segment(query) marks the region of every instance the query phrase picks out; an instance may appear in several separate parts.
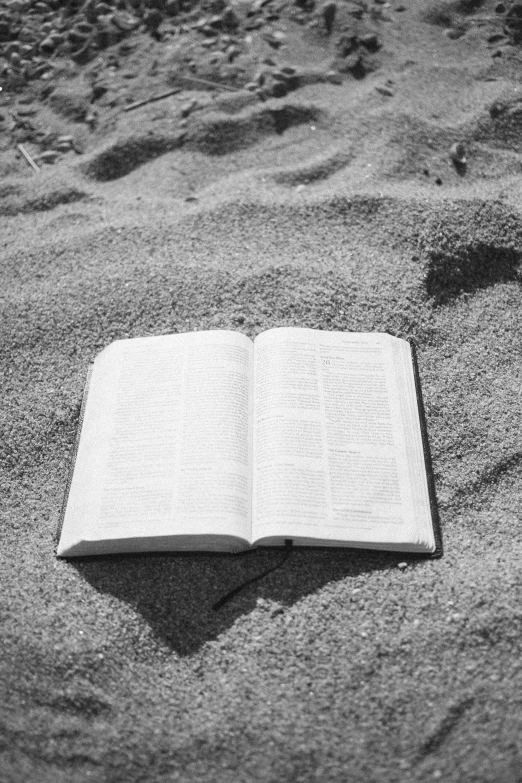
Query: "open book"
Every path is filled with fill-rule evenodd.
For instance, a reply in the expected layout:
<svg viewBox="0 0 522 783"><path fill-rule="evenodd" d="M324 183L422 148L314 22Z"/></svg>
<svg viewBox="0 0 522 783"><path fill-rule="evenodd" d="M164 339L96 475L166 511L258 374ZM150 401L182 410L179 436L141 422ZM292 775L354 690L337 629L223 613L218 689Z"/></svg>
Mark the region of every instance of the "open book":
<svg viewBox="0 0 522 783"><path fill-rule="evenodd" d="M236 331L208 331L115 341L98 355L89 375L80 422L73 470L64 504L57 555L65 557L138 551L238 551L256 545L280 546L290 539L295 546L349 546L431 554L439 549L438 523L415 359L410 342L381 333L342 333L299 328L275 328L262 333L253 341Z"/></svg>

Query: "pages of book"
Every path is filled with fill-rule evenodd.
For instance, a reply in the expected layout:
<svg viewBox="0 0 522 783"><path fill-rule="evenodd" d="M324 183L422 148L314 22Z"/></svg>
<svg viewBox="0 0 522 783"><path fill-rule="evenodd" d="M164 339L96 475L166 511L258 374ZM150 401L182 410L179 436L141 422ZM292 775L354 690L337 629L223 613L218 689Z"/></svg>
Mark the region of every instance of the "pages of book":
<svg viewBox="0 0 522 783"><path fill-rule="evenodd" d="M235 551L255 545L280 545L289 538L297 545L348 546L434 552L435 539L411 350L408 342L383 334L342 333L293 328L268 329L253 341L237 332L213 331L116 341L95 359L57 553L61 556L161 550Z"/></svg>
<svg viewBox="0 0 522 783"><path fill-rule="evenodd" d="M235 549L247 546L251 539L252 420L252 379L253 345L250 339L236 332L214 331L116 341L101 353L94 364L77 456L57 555L160 549Z"/></svg>
<svg viewBox="0 0 522 783"><path fill-rule="evenodd" d="M296 545L342 545L432 552L435 547L410 346L407 342L385 334L341 333L282 327L262 333L255 339L253 537L255 543L280 545L289 537Z"/></svg>

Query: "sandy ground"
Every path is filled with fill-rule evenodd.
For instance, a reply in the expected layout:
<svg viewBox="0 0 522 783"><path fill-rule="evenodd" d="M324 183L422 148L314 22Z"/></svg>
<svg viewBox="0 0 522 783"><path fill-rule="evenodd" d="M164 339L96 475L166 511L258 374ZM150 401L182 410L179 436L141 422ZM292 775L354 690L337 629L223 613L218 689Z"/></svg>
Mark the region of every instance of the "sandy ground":
<svg viewBox="0 0 522 783"><path fill-rule="evenodd" d="M363 76L345 70L336 84L324 75L336 65L331 34L282 16L274 25L288 36L276 49L253 29L245 69L270 57L302 74L289 93L279 98L186 85L180 93L125 113L123 106L176 85L177 37L157 41L143 32L134 34L137 50L116 70L106 63L112 47L93 62L63 70L54 83L59 101L30 87L2 92L4 115L29 94L43 124L55 133L73 134L79 147L33 173L5 134L0 158L2 231L1 286L1 611L0 778L7 783L215 782L522 782L522 563L520 414L522 298L519 267L522 248L522 54L519 46L495 39L499 24L475 19L494 14L494 4L405 2L406 8L378 5L367 25L380 37ZM214 612L211 605L227 590L277 561L280 553L260 551L238 556L165 555L103 557L67 562L54 558L56 532L87 366L99 350L116 338L218 328L234 328L249 335L281 324L343 330L388 330L417 342L445 547L440 561L355 551L295 551L285 565ZM79 95L95 69L112 81L90 126L62 96ZM452 163L448 152L457 141L465 144L467 164ZM25 146L34 157L42 150L29 139Z"/></svg>

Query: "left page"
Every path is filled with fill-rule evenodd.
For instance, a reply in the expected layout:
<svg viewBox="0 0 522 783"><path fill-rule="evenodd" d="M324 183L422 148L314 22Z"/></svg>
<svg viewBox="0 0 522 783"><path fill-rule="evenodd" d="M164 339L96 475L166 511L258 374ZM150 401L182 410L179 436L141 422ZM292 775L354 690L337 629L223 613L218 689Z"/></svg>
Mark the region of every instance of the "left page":
<svg viewBox="0 0 522 783"><path fill-rule="evenodd" d="M229 551L247 546L251 538L252 414L253 342L237 332L211 331L116 341L98 355L94 362L80 440L57 552L59 557L112 552L193 549Z"/></svg>

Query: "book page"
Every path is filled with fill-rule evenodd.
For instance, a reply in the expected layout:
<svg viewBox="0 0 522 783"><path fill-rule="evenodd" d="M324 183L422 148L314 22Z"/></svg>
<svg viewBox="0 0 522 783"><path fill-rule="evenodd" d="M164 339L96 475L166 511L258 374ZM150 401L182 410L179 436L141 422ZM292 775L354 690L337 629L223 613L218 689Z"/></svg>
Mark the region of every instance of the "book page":
<svg viewBox="0 0 522 783"><path fill-rule="evenodd" d="M416 409L415 391L402 381L404 373L411 372L411 356L407 367L408 343L385 334L340 333L291 328L269 330L255 339L253 540L277 537L305 539L307 543L349 540L355 544L415 544L429 532L431 520L419 429L414 432Z"/></svg>
<svg viewBox="0 0 522 783"><path fill-rule="evenodd" d="M157 536L231 535L251 539L252 415L251 411L253 344L246 336L234 332L212 331L117 341L99 355L94 365L73 479L71 486L59 550L79 537L89 540Z"/></svg>

